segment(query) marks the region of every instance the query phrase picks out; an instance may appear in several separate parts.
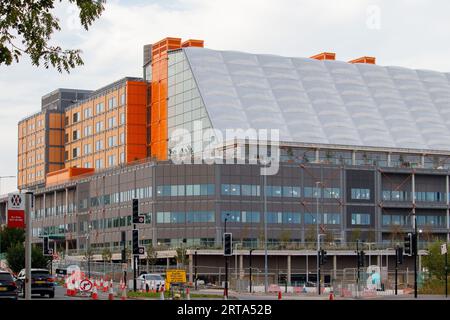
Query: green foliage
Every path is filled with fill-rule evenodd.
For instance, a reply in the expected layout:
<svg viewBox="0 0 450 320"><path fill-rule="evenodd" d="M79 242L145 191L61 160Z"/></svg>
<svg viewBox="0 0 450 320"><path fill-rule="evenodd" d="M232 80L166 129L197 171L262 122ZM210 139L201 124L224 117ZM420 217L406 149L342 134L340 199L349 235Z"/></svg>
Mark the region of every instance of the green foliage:
<svg viewBox="0 0 450 320"><path fill-rule="evenodd" d="M56 68L60 73L64 69L66 72L78 65L84 65L80 56L82 50L74 49L64 49L59 46L50 44L54 33L61 30L59 18L54 15L55 4L59 0L43 0L39 1L33 0L13 0L9 1L0 1L0 64L11 65L14 61L18 62L23 53L29 56L33 65L38 66L42 63L47 69L50 65ZM66 0L66 2L77 5L79 12L79 18L82 25L86 31L98 17L103 13L105 0Z"/></svg>
<svg viewBox="0 0 450 320"><path fill-rule="evenodd" d="M437 279L428 279L419 290L419 294L436 294L441 295L445 294L445 279L441 280ZM450 292L450 281L448 281L448 292Z"/></svg>
<svg viewBox="0 0 450 320"><path fill-rule="evenodd" d="M104 248L106 249L103 249L102 253L102 257L103 261L110 262L112 259L112 253L110 249L108 248Z"/></svg>
<svg viewBox="0 0 450 320"><path fill-rule="evenodd" d="M175 257L178 264L180 264L185 265L187 261L186 249L182 247L180 247L176 249L176 257Z"/></svg>
<svg viewBox="0 0 450 320"><path fill-rule="evenodd" d="M5 227L7 228L3 228L0 232L1 252L5 252L11 247L18 243L23 243L25 240L25 231L22 229L15 228L11 228Z"/></svg>
<svg viewBox="0 0 450 320"><path fill-rule="evenodd" d="M13 272L17 273L25 267L25 249L22 243L16 243L8 249L6 255L6 259L9 266ZM47 268L48 263L50 261L48 257L44 256L41 249L33 246L32 249L32 268Z"/></svg>
<svg viewBox="0 0 450 320"><path fill-rule="evenodd" d="M423 266L428 269L429 274L431 279L437 279L441 280L445 279L445 255L442 255L440 247L441 243L436 242L429 245L428 250L428 255L423 256Z"/></svg>
<svg viewBox="0 0 450 320"><path fill-rule="evenodd" d="M157 261L157 252L151 243L147 247L146 258L149 264L151 265L155 265Z"/></svg>

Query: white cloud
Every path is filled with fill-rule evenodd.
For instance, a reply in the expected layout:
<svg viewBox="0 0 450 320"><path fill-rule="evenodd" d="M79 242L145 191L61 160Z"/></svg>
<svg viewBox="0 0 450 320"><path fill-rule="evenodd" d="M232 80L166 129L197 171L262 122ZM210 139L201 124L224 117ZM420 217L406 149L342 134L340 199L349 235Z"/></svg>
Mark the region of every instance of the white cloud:
<svg viewBox="0 0 450 320"><path fill-rule="evenodd" d="M55 70L35 69L25 58L21 64L8 67L0 66L0 143L3 152L0 158L0 175L16 174L17 130L16 123L22 118L40 109L40 97L58 87L92 89L98 88L125 76L141 76L142 46L168 36L203 39L208 48L277 54L291 56L307 56L324 51L336 52L338 60L347 60L364 55L375 55L379 64L450 71L449 48L450 24L447 14L450 10L450 2L443 0L428 1L422 0L347 0L343 1L329 0L197 0L147 1L141 0L113 1L109 0L102 18L94 24L89 32L85 32L74 23L74 11L67 5L58 6L56 12L60 15L63 32L53 39L64 46L83 49L85 65L74 70L70 75L58 74ZM367 9L370 5L379 7L380 19L379 29L370 29L367 25ZM15 183L6 180L2 182L2 191L15 189Z"/></svg>

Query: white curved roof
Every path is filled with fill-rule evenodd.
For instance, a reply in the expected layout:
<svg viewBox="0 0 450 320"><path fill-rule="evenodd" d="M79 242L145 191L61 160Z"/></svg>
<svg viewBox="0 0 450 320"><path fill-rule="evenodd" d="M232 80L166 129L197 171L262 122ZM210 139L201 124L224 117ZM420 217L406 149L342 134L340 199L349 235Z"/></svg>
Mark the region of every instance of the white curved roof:
<svg viewBox="0 0 450 320"><path fill-rule="evenodd" d="M184 49L213 127L220 130L233 129L279 129L281 141L292 142L390 148L400 148L450 151L450 74L425 70L416 70L399 67L389 67L367 64L352 64L340 61L323 61L307 58L294 58L190 47Z"/></svg>

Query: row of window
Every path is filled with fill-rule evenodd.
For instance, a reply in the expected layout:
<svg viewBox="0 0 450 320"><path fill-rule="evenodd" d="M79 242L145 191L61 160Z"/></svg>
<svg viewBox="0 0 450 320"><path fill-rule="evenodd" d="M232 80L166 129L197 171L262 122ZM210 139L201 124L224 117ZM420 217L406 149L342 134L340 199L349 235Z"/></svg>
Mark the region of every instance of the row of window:
<svg viewBox="0 0 450 320"><path fill-rule="evenodd" d="M152 196L152 186L145 187L139 188L132 190L123 191L119 193L108 194L90 198L90 207L94 207L119 203L123 202L130 201L134 198L140 199L151 198ZM87 199L83 199L80 203L87 204Z"/></svg>
<svg viewBox="0 0 450 320"><path fill-rule="evenodd" d="M215 218L214 211L190 211L188 212L157 212L156 222L160 224L175 223L207 223L215 222Z"/></svg>
<svg viewBox="0 0 450 320"><path fill-rule="evenodd" d="M423 226L427 225L429 226L446 227L446 216L426 215L417 215L417 225ZM382 215L382 224L385 226L397 225L400 226L412 226L412 217L403 215Z"/></svg>
<svg viewBox="0 0 450 320"><path fill-rule="evenodd" d="M222 195L233 196L260 196L260 185L250 185L228 184L222 184L221 191ZM265 190L268 197L282 197L299 198L301 195L301 188L294 186L267 186ZM322 197L322 191L320 188L310 187L304 187L304 197L309 198L318 198ZM323 198L340 198L340 188L323 188Z"/></svg>
<svg viewBox="0 0 450 320"><path fill-rule="evenodd" d="M156 194L158 197L167 196L175 197L178 196L209 196L215 194L215 184L190 184L188 185L163 185L157 186Z"/></svg>
<svg viewBox="0 0 450 320"><path fill-rule="evenodd" d="M397 190L383 190L382 194L383 200L388 201L412 201L411 196L412 192ZM416 201L425 202L445 202L445 193L439 192L415 192L415 197Z"/></svg>
<svg viewBox="0 0 450 320"><path fill-rule="evenodd" d="M116 97L112 97L108 99L108 110L114 109L114 108L118 107L117 99ZM95 107L96 115L103 113L105 110L104 104L105 103L101 102L97 103ZM84 119L88 119L92 117L93 115L92 108L86 108L84 111ZM80 112L77 112L72 114L72 123L76 123L80 121L81 121ZM125 102L126 98L125 94L121 94L120 99L120 105L125 105ZM69 117L65 117L65 125L67 126L69 121Z"/></svg>
<svg viewBox="0 0 450 320"><path fill-rule="evenodd" d="M31 212L31 215L33 219L40 219L48 217L57 216L67 214L71 214L75 213L77 208L76 204L72 203L68 203L67 210L65 205L59 205L55 207L51 207L39 209L35 209L37 210Z"/></svg>

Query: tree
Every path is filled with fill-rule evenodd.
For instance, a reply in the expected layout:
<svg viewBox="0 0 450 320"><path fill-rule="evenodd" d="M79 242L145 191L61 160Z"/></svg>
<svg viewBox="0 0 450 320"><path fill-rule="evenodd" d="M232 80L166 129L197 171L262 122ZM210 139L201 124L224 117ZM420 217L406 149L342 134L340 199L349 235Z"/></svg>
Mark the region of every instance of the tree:
<svg viewBox="0 0 450 320"><path fill-rule="evenodd" d="M60 73L64 69L66 72L78 65L84 65L80 55L82 50L76 49L64 49L57 45L51 45L50 42L54 33L61 30L59 18L54 15L55 2L58 0L23 0L21 1L0 1L0 64L11 65L14 61L18 63L20 57L24 54L29 56L33 65L38 66L42 63L47 69L50 65L56 68ZM103 13L105 0L65 0L71 4L75 4L79 10L79 18L82 25L86 31L92 24Z"/></svg>
<svg viewBox="0 0 450 320"><path fill-rule="evenodd" d="M436 278L440 280L445 280L445 255L441 255L441 249L440 247L441 243L437 242L433 242L435 243L430 244L428 248L428 254L423 257L423 266L427 268L429 272L430 276Z"/></svg>
<svg viewBox="0 0 450 320"><path fill-rule="evenodd" d="M106 262L110 262L112 259L112 253L110 249L109 248L105 248L104 250L103 248L102 255L102 260Z"/></svg>
<svg viewBox="0 0 450 320"><path fill-rule="evenodd" d="M186 249L182 247L180 247L176 249L176 257L177 265L182 266L184 266L185 265L187 260Z"/></svg>
<svg viewBox="0 0 450 320"><path fill-rule="evenodd" d="M18 243L22 244L25 240L25 231L22 229L4 227L0 232L1 249L0 250L1 252L5 252L11 247Z"/></svg>
<svg viewBox="0 0 450 320"><path fill-rule="evenodd" d="M351 235L351 242L356 242L356 240L361 240L361 229L357 228L356 228L352 230Z"/></svg>
<svg viewBox="0 0 450 320"><path fill-rule="evenodd" d="M6 258L9 267L13 272L17 273L21 271L25 266L25 249L23 243L17 243L7 249ZM47 268L48 264L50 260L49 257L44 256L41 249L37 247L33 246L32 249L32 268Z"/></svg>
<svg viewBox="0 0 450 320"><path fill-rule="evenodd" d="M280 235L281 248L282 246L283 250L289 244L291 237L291 231L289 230L283 230Z"/></svg>
<svg viewBox="0 0 450 320"><path fill-rule="evenodd" d="M157 262L157 252L151 243L147 246L146 259L148 264L152 266L156 264Z"/></svg>

